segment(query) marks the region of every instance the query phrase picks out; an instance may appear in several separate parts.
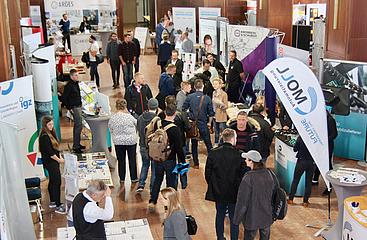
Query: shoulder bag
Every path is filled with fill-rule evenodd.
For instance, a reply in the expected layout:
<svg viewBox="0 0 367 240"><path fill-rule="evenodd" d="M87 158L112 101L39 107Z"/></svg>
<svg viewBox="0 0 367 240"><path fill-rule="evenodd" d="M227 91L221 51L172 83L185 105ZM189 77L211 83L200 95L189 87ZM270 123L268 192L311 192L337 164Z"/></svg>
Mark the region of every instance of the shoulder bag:
<svg viewBox="0 0 367 240"><path fill-rule="evenodd" d="M186 137L189 138L200 138L200 134L199 130L197 126L197 121L201 111L201 109L205 95L204 94L201 98L200 102L199 107L198 113L195 119L196 120L190 120L190 123L191 127L186 133Z"/></svg>

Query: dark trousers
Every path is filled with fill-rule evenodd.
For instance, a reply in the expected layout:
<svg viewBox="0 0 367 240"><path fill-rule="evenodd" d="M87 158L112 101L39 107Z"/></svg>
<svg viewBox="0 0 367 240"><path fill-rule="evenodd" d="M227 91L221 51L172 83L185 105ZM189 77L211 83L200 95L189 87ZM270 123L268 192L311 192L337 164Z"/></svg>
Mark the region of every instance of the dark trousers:
<svg viewBox="0 0 367 240"><path fill-rule="evenodd" d="M299 159L298 159L295 167L293 180L291 186L291 190L289 196L289 200L293 200L295 194L301 177L304 172L306 172L305 193L303 198L303 202L308 202L308 200L311 194L312 186L312 179L315 167L313 161L307 161Z"/></svg>
<svg viewBox="0 0 367 240"><path fill-rule="evenodd" d="M80 149L81 145L80 144L82 128L83 128L82 123L82 111L81 107L74 107L71 112L73 117L74 124L73 129L73 149Z"/></svg>
<svg viewBox="0 0 367 240"><path fill-rule="evenodd" d="M166 72L166 66L168 61L163 61L165 62L160 62L161 72L161 73Z"/></svg>
<svg viewBox="0 0 367 240"><path fill-rule="evenodd" d="M269 240L270 238L270 225L269 227L261 229L255 230L245 230L244 240L254 240L256 236L258 230L260 234L260 240Z"/></svg>
<svg viewBox="0 0 367 240"><path fill-rule="evenodd" d="M232 223L233 219L235 210L235 206L236 204L216 202L216 217L215 224L216 230L217 240L224 240L224 224L225 216L228 209L229 214L230 224L230 228L231 240L238 240L239 230L239 226Z"/></svg>
<svg viewBox="0 0 367 240"><path fill-rule="evenodd" d="M131 180L136 180L138 179L137 174L136 153L136 149L137 145L136 144L134 145L115 145L116 154L118 162L118 169L120 181L125 181L126 171L126 152L127 152L129 164L130 176Z"/></svg>
<svg viewBox="0 0 367 240"><path fill-rule="evenodd" d="M136 57L136 58L134 66L134 71L135 73L139 72L140 63L139 58L141 57Z"/></svg>
<svg viewBox="0 0 367 240"><path fill-rule="evenodd" d="M113 84L115 85L119 85L120 71L120 60L110 60L110 65L112 74Z"/></svg>
<svg viewBox="0 0 367 240"><path fill-rule="evenodd" d="M123 67L124 81L125 89L130 85L131 81L133 78L133 64L131 63L126 63Z"/></svg>
<svg viewBox="0 0 367 240"><path fill-rule="evenodd" d="M198 127L200 134L201 138L204 142L206 146L207 150L207 154L212 149L212 145L210 137L210 132L208 128L206 123L202 123L198 122ZM192 140L191 138L192 146L192 152L193 160L195 165L199 165L198 152L198 140L193 138Z"/></svg>
<svg viewBox="0 0 367 240"><path fill-rule="evenodd" d="M144 146L140 146L140 150L142 161L142 165L140 174L139 185L140 186L144 187L146 183L146 181L148 174L149 169L151 163L151 169L150 188L150 192L152 192L155 175L155 169L153 163L148 154L148 151L146 147Z"/></svg>
<svg viewBox="0 0 367 240"><path fill-rule="evenodd" d="M60 199L61 181L61 176L59 167L59 163L53 160L43 164L47 171L48 171L49 175L48 192L49 192L50 202L55 202L55 203L57 207L61 205Z"/></svg>
<svg viewBox="0 0 367 240"><path fill-rule="evenodd" d="M98 69L98 63L95 61L90 61L90 71L91 81L92 81L96 80L96 84L98 88L100 85Z"/></svg>
<svg viewBox="0 0 367 240"><path fill-rule="evenodd" d="M65 48L66 50L66 41L67 43L68 48L71 52L71 44L70 37L70 33L64 33L63 36L62 41Z"/></svg>
<svg viewBox="0 0 367 240"><path fill-rule="evenodd" d="M175 169L176 164L176 160L167 160L163 162L153 161L153 164L155 168L155 177L151 194L151 197L149 201L155 204L157 203L158 198L162 182L163 182L164 175L166 175L166 187L171 187L175 189L177 189L177 175L171 172Z"/></svg>
<svg viewBox="0 0 367 240"><path fill-rule="evenodd" d="M329 142L329 170L332 170L333 169L333 165L332 158L334 146L334 142L332 141L333 142ZM317 166L316 166L313 178L313 181L317 181L319 180L320 172Z"/></svg>

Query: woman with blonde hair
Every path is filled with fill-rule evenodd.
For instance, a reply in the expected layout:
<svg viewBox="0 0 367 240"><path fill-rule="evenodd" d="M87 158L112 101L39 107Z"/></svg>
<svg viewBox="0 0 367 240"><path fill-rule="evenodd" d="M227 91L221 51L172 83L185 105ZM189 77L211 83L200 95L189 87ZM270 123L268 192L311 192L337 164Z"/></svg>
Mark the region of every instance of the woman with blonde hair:
<svg viewBox="0 0 367 240"><path fill-rule="evenodd" d="M59 150L59 144L54 127L54 123L52 117L48 116L44 116L41 121L42 121L42 127L40 131L39 138L39 150L41 154L42 159L44 168L48 171L49 175L48 191L49 193L50 201L49 208L56 208L54 212L61 214L66 214L65 208L60 201L61 175L59 167L59 163L64 163L64 160L61 156Z"/></svg>
<svg viewBox="0 0 367 240"><path fill-rule="evenodd" d="M226 92L222 89L223 85L223 83L222 79L218 78L214 78L213 81L213 86L214 90L212 100L213 104L213 108L215 113L214 119L215 118L214 124L215 136L214 146L218 146L219 141L219 137L221 133L226 127L227 117L228 119L226 111L228 107L228 97Z"/></svg>
<svg viewBox="0 0 367 240"><path fill-rule="evenodd" d="M176 190L172 187L168 187L161 190L161 194L163 199L166 212L165 211L164 229L163 240L170 239L190 240L191 238L188 233L187 225L186 220L186 214L184 209L179 200L178 194Z"/></svg>

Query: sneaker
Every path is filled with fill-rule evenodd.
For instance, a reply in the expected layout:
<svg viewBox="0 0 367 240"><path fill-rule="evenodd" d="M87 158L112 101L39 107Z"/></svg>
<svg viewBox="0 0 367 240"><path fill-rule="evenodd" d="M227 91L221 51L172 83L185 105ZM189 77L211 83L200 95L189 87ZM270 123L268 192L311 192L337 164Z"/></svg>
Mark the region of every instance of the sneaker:
<svg viewBox="0 0 367 240"><path fill-rule="evenodd" d="M56 207L55 212L55 213L62 214L66 214L66 210L64 206L62 205L58 206L60 207Z"/></svg>
<svg viewBox="0 0 367 240"><path fill-rule="evenodd" d="M304 202L303 205L306 209L307 208L309 207L309 202Z"/></svg>
<svg viewBox="0 0 367 240"><path fill-rule="evenodd" d="M50 202L49 204L49 208L56 208L56 203L54 202Z"/></svg>
<svg viewBox="0 0 367 240"><path fill-rule="evenodd" d="M318 185L319 184L318 180L312 180L312 185Z"/></svg>
<svg viewBox="0 0 367 240"><path fill-rule="evenodd" d="M138 186L138 188L136 190L137 193L139 193L143 191L144 190L144 186Z"/></svg>
<svg viewBox="0 0 367 240"><path fill-rule="evenodd" d="M154 212L156 207L156 206L157 205L152 202L151 201L148 205L148 208L149 212Z"/></svg>
<svg viewBox="0 0 367 240"><path fill-rule="evenodd" d="M135 179L130 181L133 183L137 183L139 180L139 179Z"/></svg>

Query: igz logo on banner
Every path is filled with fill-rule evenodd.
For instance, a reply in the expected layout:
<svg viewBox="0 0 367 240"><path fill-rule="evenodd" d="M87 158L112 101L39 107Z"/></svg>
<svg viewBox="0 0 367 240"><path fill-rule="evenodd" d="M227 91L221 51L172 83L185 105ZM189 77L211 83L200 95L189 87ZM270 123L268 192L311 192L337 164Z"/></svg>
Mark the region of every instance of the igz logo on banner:
<svg viewBox="0 0 367 240"><path fill-rule="evenodd" d="M20 97L19 99L20 105L21 103L21 108L25 110L29 108L31 105L32 107L32 99L28 98L30 99L26 99L26 97L22 98L24 97Z"/></svg>

